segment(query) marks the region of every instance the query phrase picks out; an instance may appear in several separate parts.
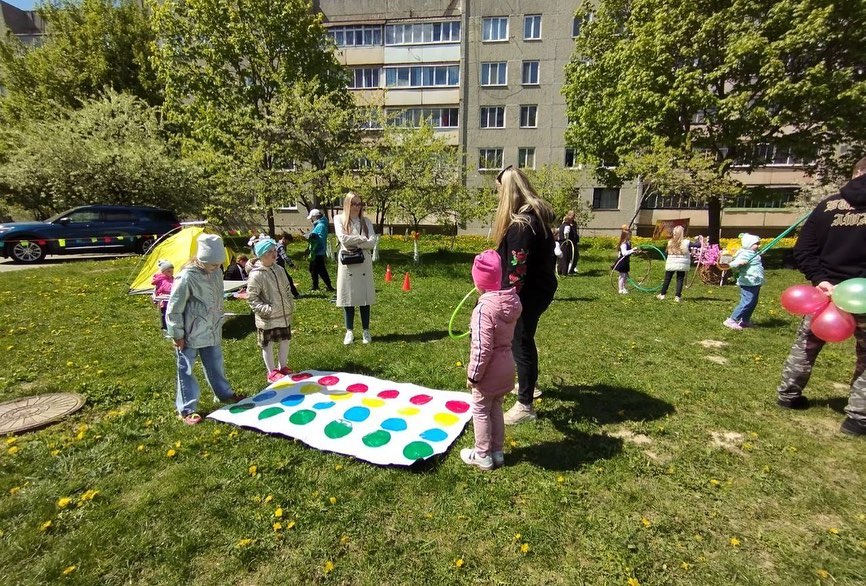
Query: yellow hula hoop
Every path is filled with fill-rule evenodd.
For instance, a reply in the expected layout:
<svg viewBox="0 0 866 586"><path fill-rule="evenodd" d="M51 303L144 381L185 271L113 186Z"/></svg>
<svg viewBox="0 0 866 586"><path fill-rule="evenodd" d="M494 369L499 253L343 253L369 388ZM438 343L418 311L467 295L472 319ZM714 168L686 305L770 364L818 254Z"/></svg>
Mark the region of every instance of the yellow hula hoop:
<svg viewBox="0 0 866 586"><path fill-rule="evenodd" d="M453 329L453 323L455 319L457 314L463 305L470 296L477 292L477 288L473 287L459 303L456 307L449 321L448 328L448 333L451 338L455 339L459 339L468 336L471 331L467 331L462 334L454 334Z"/></svg>

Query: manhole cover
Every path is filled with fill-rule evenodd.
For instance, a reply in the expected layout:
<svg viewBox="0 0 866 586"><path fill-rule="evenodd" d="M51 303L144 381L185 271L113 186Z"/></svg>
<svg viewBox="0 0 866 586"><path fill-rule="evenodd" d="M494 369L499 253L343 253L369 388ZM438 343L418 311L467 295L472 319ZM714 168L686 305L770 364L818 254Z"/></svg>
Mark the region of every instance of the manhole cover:
<svg viewBox="0 0 866 586"><path fill-rule="evenodd" d="M86 400L83 396L72 393L53 393L28 397L6 402L0 404L0 434L15 433L32 429L57 421L81 408Z"/></svg>

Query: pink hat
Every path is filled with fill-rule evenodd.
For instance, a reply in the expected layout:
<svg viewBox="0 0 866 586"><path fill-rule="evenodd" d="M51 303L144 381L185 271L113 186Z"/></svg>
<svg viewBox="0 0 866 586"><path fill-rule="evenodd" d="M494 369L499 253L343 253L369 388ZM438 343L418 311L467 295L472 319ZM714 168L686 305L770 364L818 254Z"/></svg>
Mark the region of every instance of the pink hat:
<svg viewBox="0 0 866 586"><path fill-rule="evenodd" d="M494 250L486 250L475 257L472 270L473 281L478 289L484 291L497 291L501 289L502 272L501 259L500 255Z"/></svg>

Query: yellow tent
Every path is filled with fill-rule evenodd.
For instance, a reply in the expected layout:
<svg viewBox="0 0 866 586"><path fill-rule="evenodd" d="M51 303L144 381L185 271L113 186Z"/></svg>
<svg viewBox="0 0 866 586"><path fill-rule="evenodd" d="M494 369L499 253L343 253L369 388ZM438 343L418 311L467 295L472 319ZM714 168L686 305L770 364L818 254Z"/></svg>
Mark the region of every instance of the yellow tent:
<svg viewBox="0 0 866 586"><path fill-rule="evenodd" d="M149 294L153 292L152 278L158 271L158 261L163 260L168 260L175 266L175 275L180 271L181 267L195 256L197 248L197 237L204 232L213 232L200 225L187 225L176 232L168 234L155 244L143 258L138 272L129 289L129 294ZM224 268L228 267L235 254L232 250L226 247L226 259Z"/></svg>

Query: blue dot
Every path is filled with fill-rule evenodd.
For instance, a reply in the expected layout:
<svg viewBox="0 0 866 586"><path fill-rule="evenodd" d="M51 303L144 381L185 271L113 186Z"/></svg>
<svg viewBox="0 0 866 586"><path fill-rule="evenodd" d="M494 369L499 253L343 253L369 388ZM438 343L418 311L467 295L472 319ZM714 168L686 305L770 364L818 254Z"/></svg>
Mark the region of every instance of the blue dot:
<svg viewBox="0 0 866 586"><path fill-rule="evenodd" d="M289 395L285 397L281 400L281 404L288 407L298 406L304 400L304 396L299 394L295 394L293 395Z"/></svg>
<svg viewBox="0 0 866 586"><path fill-rule="evenodd" d="M327 409L333 407L336 403L332 401L328 401L326 402L320 402L313 405L314 409L322 410Z"/></svg>
<svg viewBox="0 0 866 586"><path fill-rule="evenodd" d="M258 402L270 399L276 396L277 392L272 390L263 392L256 396L251 400Z"/></svg>
<svg viewBox="0 0 866 586"><path fill-rule="evenodd" d="M403 431L407 429L407 425L404 419L398 418L389 418L382 422L381 427L386 430L391 431Z"/></svg>
<svg viewBox="0 0 866 586"><path fill-rule="evenodd" d="M350 421L356 422L360 422L364 421L368 418L370 414L370 410L368 408L359 406L353 406L347 410L344 414L344 418Z"/></svg>
<svg viewBox="0 0 866 586"><path fill-rule="evenodd" d="M436 442L441 441L447 439L448 435L445 431L437 428L432 428L425 431L420 434L420 438L430 441Z"/></svg>

